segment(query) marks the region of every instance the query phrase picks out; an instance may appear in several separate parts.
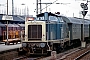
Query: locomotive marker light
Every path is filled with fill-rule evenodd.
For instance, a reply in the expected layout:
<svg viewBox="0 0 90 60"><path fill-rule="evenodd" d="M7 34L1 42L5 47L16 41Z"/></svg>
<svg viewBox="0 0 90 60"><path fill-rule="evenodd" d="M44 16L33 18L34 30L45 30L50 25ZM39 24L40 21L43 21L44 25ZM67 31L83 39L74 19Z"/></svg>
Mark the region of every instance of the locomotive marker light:
<svg viewBox="0 0 90 60"><path fill-rule="evenodd" d="M80 5L83 10L82 12L81 10L83 17L83 33L81 43L81 47L86 47L86 42L84 40L84 18L88 11L85 10L88 10L88 6L87 5L89 4L85 3L87 4L81 3Z"/></svg>

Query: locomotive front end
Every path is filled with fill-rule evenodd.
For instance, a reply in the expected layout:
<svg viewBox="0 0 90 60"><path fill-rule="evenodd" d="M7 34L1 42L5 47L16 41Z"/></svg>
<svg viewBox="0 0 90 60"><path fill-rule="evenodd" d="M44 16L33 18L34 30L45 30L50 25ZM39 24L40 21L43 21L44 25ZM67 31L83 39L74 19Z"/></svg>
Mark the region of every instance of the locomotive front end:
<svg viewBox="0 0 90 60"><path fill-rule="evenodd" d="M45 21L28 21L26 22L25 23L25 39L22 43L22 45L23 49L27 51L31 54L46 54L47 52L47 46L46 35L46 31L45 26L46 28Z"/></svg>

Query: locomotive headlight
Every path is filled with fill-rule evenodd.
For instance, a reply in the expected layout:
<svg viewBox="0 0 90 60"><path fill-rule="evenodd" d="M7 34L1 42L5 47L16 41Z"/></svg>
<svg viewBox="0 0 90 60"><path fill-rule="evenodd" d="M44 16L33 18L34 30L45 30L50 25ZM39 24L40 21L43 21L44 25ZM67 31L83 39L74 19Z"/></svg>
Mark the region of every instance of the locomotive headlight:
<svg viewBox="0 0 90 60"><path fill-rule="evenodd" d="M22 43L22 47L26 47L27 44L26 43Z"/></svg>
<svg viewBox="0 0 90 60"><path fill-rule="evenodd" d="M41 48L45 47L45 43L40 43L40 47L43 47Z"/></svg>

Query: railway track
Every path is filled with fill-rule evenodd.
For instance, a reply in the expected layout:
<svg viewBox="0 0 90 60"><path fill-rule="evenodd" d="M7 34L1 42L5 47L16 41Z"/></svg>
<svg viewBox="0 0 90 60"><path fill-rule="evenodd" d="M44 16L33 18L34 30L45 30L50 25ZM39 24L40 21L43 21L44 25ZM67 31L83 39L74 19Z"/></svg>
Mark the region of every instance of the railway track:
<svg viewBox="0 0 90 60"><path fill-rule="evenodd" d="M79 50L75 50L74 52L74 50L71 52L66 54L61 57L57 58L57 60L77 60L81 58L86 55L86 54L90 52L90 46L86 47L88 48L82 49L79 48Z"/></svg>
<svg viewBox="0 0 90 60"><path fill-rule="evenodd" d="M14 58L18 57L18 51L17 53L16 49L12 50L11 50L0 52L0 60L12 60Z"/></svg>
<svg viewBox="0 0 90 60"><path fill-rule="evenodd" d="M53 56L51 56L39 59L40 60L60 60L64 58L66 56L70 54L78 51L82 49L79 49L80 47L76 48L74 48L63 52L58 54L56 54L56 58L53 58Z"/></svg>
<svg viewBox="0 0 90 60"><path fill-rule="evenodd" d="M90 50L87 51L76 58L73 60L85 60L90 59L90 58L88 58L90 55Z"/></svg>
<svg viewBox="0 0 90 60"><path fill-rule="evenodd" d="M46 57L46 58L42 58L38 60L78 60L78 59L81 59L82 60L83 58L82 57L88 54L88 57L87 58L90 56L90 53L89 52L90 52L90 45L88 43L87 48L83 49L81 47L74 48L58 54L56 54L56 58L53 58L52 56ZM85 58L84 60L86 60ZM88 53L89 53L89 54ZM86 58L86 57L85 57ZM82 58L82 59L81 59Z"/></svg>
<svg viewBox="0 0 90 60"><path fill-rule="evenodd" d="M22 57L15 58L12 60L36 60L38 58L29 58L25 56L20 56Z"/></svg>
<svg viewBox="0 0 90 60"><path fill-rule="evenodd" d="M17 49L11 49L13 50L9 50L1 52L0 53L0 60L36 60L41 58L43 57L28 57L24 55L19 55Z"/></svg>
<svg viewBox="0 0 90 60"><path fill-rule="evenodd" d="M42 58L43 57L35 57L37 56L33 57L29 56L29 57L26 56L22 53L24 52L18 53L19 48L14 48L16 49L5 50L0 52L0 60L34 60Z"/></svg>
<svg viewBox="0 0 90 60"><path fill-rule="evenodd" d="M78 60L90 60L90 52L81 58Z"/></svg>
<svg viewBox="0 0 90 60"><path fill-rule="evenodd" d="M12 59L15 60L39 60L43 58L46 58L44 57L32 57L22 56L20 57Z"/></svg>
<svg viewBox="0 0 90 60"><path fill-rule="evenodd" d="M80 60L85 59L83 60L90 59L89 57L90 55L90 45L87 45L87 48L83 49L79 48L81 47L71 49L61 53L57 54L56 53L56 58L54 59L59 60ZM19 56L17 50L15 49L13 50L7 51L0 53L0 60L52 60L52 56L46 57L28 57L23 55Z"/></svg>

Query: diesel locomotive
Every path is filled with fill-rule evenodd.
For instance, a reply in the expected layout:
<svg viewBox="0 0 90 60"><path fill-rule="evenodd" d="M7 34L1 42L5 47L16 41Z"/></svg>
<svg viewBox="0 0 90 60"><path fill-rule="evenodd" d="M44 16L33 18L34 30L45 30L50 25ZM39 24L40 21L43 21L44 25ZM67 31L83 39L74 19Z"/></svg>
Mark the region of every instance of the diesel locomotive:
<svg viewBox="0 0 90 60"><path fill-rule="evenodd" d="M54 14L50 12L46 12L44 13L38 14L36 20L29 20L25 21L25 40L22 41L22 46L23 50L30 54L49 54L47 53L51 51L55 51L59 52L63 50L65 48L69 46L80 45L81 45L82 36L83 30L82 31L83 27L83 21L84 23L84 39L87 40L90 36L90 21L87 19L84 20L84 22L82 18L80 18L68 17Z"/></svg>

